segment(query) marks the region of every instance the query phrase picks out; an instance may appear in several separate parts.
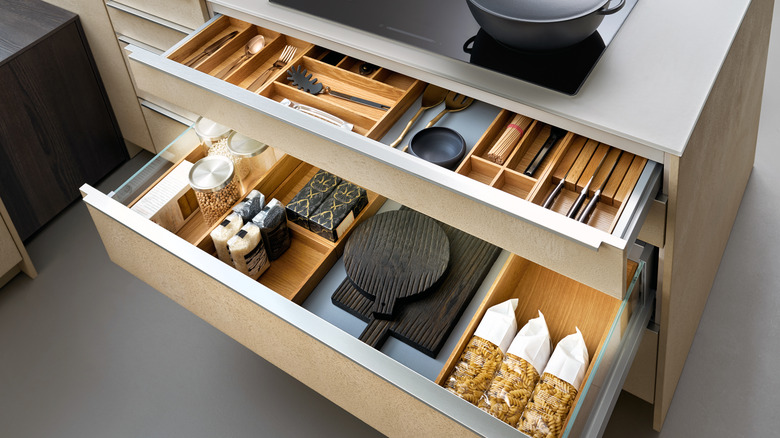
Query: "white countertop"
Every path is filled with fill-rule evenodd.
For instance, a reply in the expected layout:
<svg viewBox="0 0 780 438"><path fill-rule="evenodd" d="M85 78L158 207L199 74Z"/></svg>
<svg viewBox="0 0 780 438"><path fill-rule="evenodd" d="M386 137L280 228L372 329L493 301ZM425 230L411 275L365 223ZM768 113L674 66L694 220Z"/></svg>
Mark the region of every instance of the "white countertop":
<svg viewBox="0 0 780 438"><path fill-rule="evenodd" d="M661 162L665 153L681 156L696 122L751 0L733 0L713 3L707 0L639 0L578 94L572 97L452 59L437 55L358 30L271 4L266 0L219 0L211 2L213 10L265 26L438 85L459 91L489 103L521 113Z"/></svg>

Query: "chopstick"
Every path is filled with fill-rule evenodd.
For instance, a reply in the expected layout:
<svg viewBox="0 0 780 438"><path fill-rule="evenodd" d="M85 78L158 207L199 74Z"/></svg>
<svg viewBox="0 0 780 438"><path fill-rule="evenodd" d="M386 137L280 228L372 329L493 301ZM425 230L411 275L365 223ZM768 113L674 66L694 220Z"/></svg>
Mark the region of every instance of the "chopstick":
<svg viewBox="0 0 780 438"><path fill-rule="evenodd" d="M489 151L487 157L489 160L499 164L503 164L514 149L534 119L518 114L517 113L506 126L505 130Z"/></svg>

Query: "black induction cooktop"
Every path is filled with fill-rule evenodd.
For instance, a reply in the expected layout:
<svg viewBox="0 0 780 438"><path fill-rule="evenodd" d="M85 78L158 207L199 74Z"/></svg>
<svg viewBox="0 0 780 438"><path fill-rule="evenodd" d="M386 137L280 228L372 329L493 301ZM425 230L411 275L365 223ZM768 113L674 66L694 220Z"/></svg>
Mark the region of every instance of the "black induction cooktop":
<svg viewBox="0 0 780 438"><path fill-rule="evenodd" d="M441 55L486 68L569 95L575 96L638 0L627 0L623 9L612 15L606 16L595 33L580 43L563 49L541 52L525 52L507 47L496 41L481 29L471 14L465 0L397 0L380 2L360 0L268 0L273 3L346 25Z"/></svg>

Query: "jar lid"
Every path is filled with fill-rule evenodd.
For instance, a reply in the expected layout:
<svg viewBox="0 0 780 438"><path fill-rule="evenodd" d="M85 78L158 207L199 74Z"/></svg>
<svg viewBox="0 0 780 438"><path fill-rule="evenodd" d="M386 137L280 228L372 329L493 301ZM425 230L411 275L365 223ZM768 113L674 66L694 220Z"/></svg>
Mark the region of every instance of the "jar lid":
<svg viewBox="0 0 780 438"><path fill-rule="evenodd" d="M233 132L228 138L228 148L232 154L244 158L249 158L261 154L268 146L263 143L243 135L237 132Z"/></svg>
<svg viewBox="0 0 780 438"><path fill-rule="evenodd" d="M234 174L234 166L231 160L225 156L213 155L201 159L194 164L189 173L189 181L192 188L201 192L215 192L224 188L233 180Z"/></svg>
<svg viewBox="0 0 780 438"><path fill-rule="evenodd" d="M193 126L196 133L201 140L207 140L214 141L227 136L231 129L225 126L219 124L209 119L199 117Z"/></svg>

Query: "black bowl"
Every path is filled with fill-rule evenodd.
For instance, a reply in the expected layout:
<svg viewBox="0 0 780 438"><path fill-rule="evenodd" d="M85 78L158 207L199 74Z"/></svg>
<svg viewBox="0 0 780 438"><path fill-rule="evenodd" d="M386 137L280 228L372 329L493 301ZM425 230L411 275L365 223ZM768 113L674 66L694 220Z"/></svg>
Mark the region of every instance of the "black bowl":
<svg viewBox="0 0 780 438"><path fill-rule="evenodd" d="M449 128L443 127L430 127L422 130L416 133L412 138L409 145L409 152L413 155L435 164L450 169L454 168L464 156L466 151L466 143L462 136L457 132Z"/></svg>

